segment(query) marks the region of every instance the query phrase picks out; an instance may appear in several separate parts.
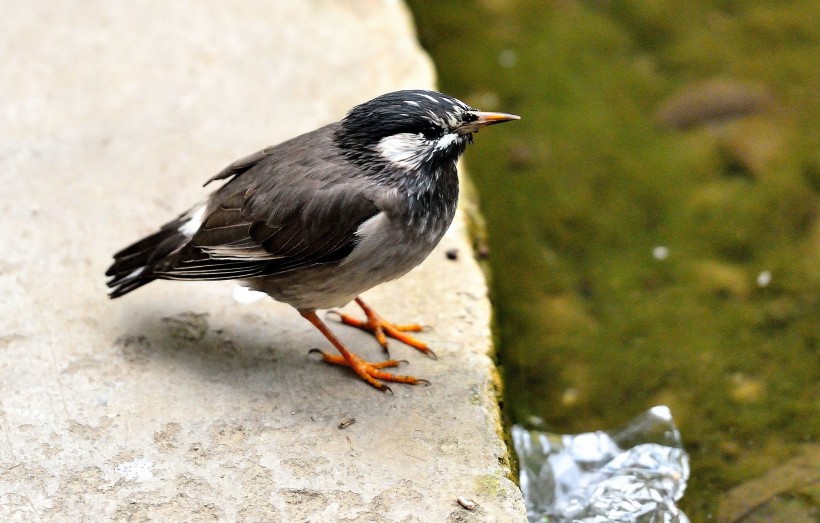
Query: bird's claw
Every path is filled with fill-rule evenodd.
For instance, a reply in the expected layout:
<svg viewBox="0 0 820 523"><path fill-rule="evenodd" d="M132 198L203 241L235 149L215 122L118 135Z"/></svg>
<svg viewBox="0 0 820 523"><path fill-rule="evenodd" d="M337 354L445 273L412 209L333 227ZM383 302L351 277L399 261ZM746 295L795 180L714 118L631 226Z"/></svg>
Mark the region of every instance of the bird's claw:
<svg viewBox="0 0 820 523"><path fill-rule="evenodd" d="M350 367L357 375L370 385L383 391L393 392L383 381L408 384L412 385L417 384L429 385L430 381L407 375L402 375L385 372L380 369L396 367L400 365L401 361L393 360L389 360L378 362L368 362L353 353L348 352L348 356L327 353L318 349L311 349L308 353L320 353L324 361L336 365Z"/></svg>
<svg viewBox="0 0 820 523"><path fill-rule="evenodd" d="M437 357L427 344L404 333L411 332L419 332L425 329L421 324L394 324L384 319L369 306L357 297L355 301L362 309L366 317L365 321L358 319L334 309L328 310L328 314L332 313L336 316L338 321L346 325L352 326L371 333L387 353L388 350L388 337L398 340L418 350L432 359L437 359Z"/></svg>

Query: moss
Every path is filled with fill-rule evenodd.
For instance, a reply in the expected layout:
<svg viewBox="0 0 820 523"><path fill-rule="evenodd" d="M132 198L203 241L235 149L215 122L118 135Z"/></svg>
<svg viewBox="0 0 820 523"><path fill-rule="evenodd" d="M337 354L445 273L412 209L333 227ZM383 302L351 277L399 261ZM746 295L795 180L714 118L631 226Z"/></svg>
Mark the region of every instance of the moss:
<svg viewBox="0 0 820 523"><path fill-rule="evenodd" d="M486 475L482 475L475 478L475 484L474 488L477 494L488 496L497 496L502 490L501 483L498 477L487 474Z"/></svg>
<svg viewBox="0 0 820 523"><path fill-rule="evenodd" d="M521 113L523 120L481 133L467 155L467 167L477 187L487 223L499 352L509 416L520 423L537 414L552 430L567 432L614 427L659 401L671 405L692 457L692 479L682 506L694 522L714 516L717 500L732 488L766 471L820 432L816 400L820 392L817 352L820 345L820 222L817 203L820 190L820 98L817 93L820 3L808 0L782 2L717 0L681 4L670 0L602 2L551 1L412 2L422 41L437 62L442 89L484 109ZM676 116L697 115L681 129L664 125L662 109L687 92L708 99L710 111L685 113L686 105L675 105ZM668 256L652 256L661 245Z"/></svg>

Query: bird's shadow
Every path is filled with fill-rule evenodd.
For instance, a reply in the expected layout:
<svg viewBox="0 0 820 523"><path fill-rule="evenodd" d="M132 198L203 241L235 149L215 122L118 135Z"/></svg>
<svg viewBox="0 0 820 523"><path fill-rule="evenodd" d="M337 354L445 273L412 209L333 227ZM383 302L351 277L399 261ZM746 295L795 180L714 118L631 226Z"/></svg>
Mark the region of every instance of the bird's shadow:
<svg viewBox="0 0 820 523"><path fill-rule="evenodd" d="M243 390L252 395L269 395L271 390L281 387L298 390L300 394L338 397L344 389L354 386L367 386L351 378L349 369L324 364L318 354L310 354L310 349L318 347L329 352L333 350L322 336L299 318L294 321L279 317L272 317L256 322L250 327L242 322L214 327L208 313L182 312L170 315L154 310L143 310L123 322L120 336L114 341L115 348L126 361L134 365L158 365L196 375L198 379ZM372 337L353 329L335 324L330 327L341 337L360 347L369 356L377 360L385 357Z"/></svg>

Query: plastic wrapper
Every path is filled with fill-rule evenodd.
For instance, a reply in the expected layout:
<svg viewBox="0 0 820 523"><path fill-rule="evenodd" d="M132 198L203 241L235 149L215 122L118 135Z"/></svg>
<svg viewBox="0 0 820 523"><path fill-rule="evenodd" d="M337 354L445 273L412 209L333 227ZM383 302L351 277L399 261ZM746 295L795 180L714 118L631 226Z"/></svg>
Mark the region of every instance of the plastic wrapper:
<svg viewBox="0 0 820 523"><path fill-rule="evenodd" d="M574 435L559 435L526 429L517 424L513 428L513 439L520 466L520 485L524 495L530 522L566 522L595 523L602 522L673 523L689 523L688 519L675 505L683 495L689 474L688 456L683 449L681 437L666 406L656 406L639 416L622 429L608 432L601 431Z"/></svg>

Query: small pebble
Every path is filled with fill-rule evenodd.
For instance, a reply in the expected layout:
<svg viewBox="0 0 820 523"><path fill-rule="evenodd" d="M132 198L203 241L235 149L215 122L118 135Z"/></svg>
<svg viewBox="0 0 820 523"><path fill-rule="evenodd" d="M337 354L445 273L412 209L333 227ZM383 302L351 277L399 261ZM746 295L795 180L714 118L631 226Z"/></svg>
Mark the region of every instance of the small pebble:
<svg viewBox="0 0 820 523"><path fill-rule="evenodd" d="M458 497L457 500L458 504L464 508L468 510L473 511L477 508L477 504L473 501L467 498L462 497Z"/></svg>
<svg viewBox="0 0 820 523"><path fill-rule="evenodd" d="M338 427L338 428L343 430L350 426L356 422L356 418L347 418L341 421Z"/></svg>
<svg viewBox="0 0 820 523"><path fill-rule="evenodd" d="M446 251L446 256L448 260L457 260L458 258L458 249L456 248L451 248Z"/></svg>

